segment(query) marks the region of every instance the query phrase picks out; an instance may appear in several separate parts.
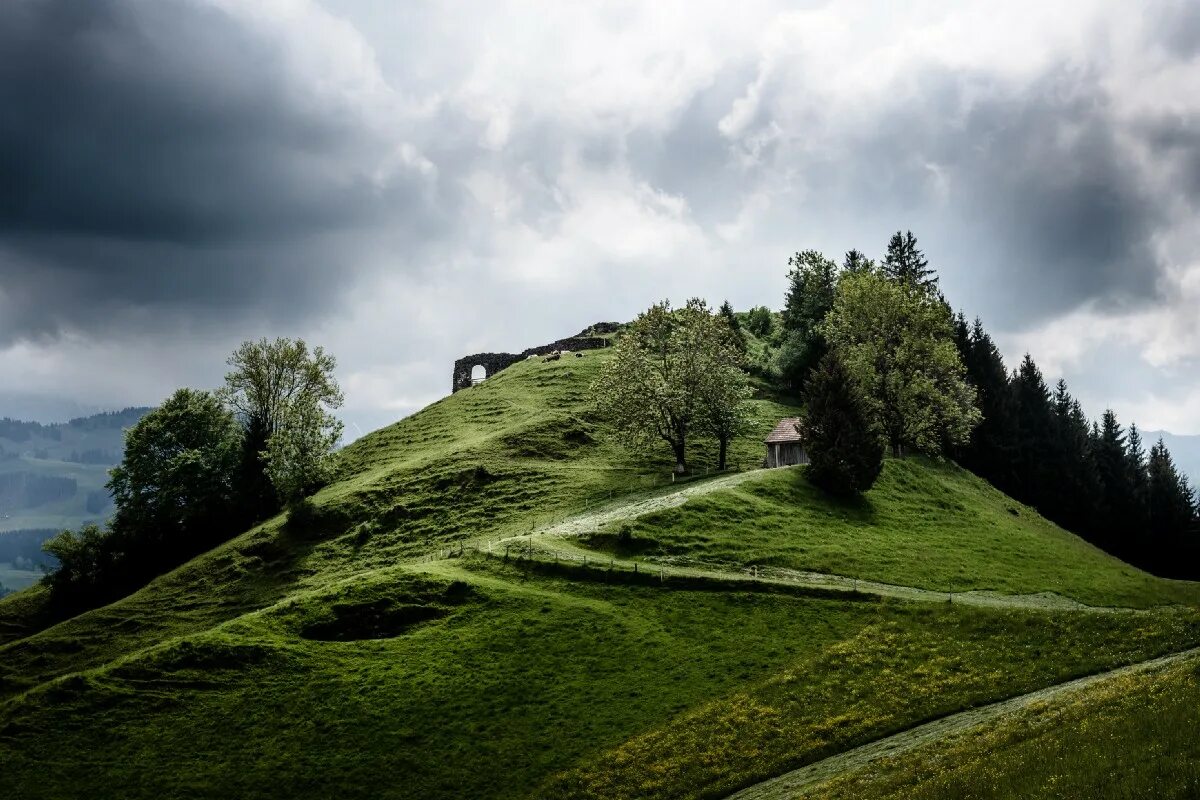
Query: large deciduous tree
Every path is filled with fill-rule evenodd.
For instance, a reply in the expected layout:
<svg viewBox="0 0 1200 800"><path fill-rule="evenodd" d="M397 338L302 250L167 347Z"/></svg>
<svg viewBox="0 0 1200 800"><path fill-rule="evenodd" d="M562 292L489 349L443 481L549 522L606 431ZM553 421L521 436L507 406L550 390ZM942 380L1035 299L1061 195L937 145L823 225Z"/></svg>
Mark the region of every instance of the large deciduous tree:
<svg viewBox="0 0 1200 800"><path fill-rule="evenodd" d="M108 485L116 508L111 525L114 531L149 548L185 537L198 537L211 540L227 534L236 495L235 474L243 437L234 417L213 393L181 388L126 432L123 462L112 470Z"/></svg>
<svg viewBox="0 0 1200 800"><path fill-rule="evenodd" d="M824 335L858 385L872 416L879 424L894 454L900 455L907 446L930 453L940 453L944 446L964 443L980 420L975 391L965 380L964 368L952 335L951 314L947 306L924 289L868 272L843 275L834 302L822 328Z"/></svg>
<svg viewBox="0 0 1200 800"><path fill-rule="evenodd" d="M337 361L319 346L310 351L304 340L281 338L273 341L263 340L244 342L227 361L230 368L222 396L244 426L246 447L243 459L247 480L266 474L273 494L280 500L292 501L326 480L330 455L341 435L342 425L330 412L342 405L343 397L333 374ZM273 498L258 497L252 503L260 513L271 506Z"/></svg>
<svg viewBox="0 0 1200 800"><path fill-rule="evenodd" d="M616 345L613 359L607 363L591 390L597 410L631 441L661 440L671 446L677 474L687 473L687 443L694 432L717 434L718 429L726 431L726 441L738 431L746 377L740 368L741 355L724 321L710 312L702 300L694 299L674 311L666 301L653 305L630 325Z"/></svg>

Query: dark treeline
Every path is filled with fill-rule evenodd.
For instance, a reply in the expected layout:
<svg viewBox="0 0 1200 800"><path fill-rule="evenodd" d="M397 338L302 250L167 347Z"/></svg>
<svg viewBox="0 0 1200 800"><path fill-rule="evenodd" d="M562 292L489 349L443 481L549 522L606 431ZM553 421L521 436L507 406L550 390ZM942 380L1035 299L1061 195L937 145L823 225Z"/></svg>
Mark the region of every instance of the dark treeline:
<svg viewBox="0 0 1200 800"><path fill-rule="evenodd" d="M1191 578L1200 573L1196 496L1186 477L1176 467L1164 442L1144 443L1135 423L1124 429L1113 410L1106 410L1099 421L1090 421L1062 378L1051 390L1030 354L1010 374L995 344L978 319L970 326L961 314L956 320L956 340L971 383L977 388L983 418L967 445L949 453L960 463L1015 498L1034 507L1045 516L1115 555L1160 574Z"/></svg>
<svg viewBox="0 0 1200 800"><path fill-rule="evenodd" d="M1200 578L1200 535L1196 494L1161 440L1146 443L1133 422L1125 429L1111 409L1098 422L1089 419L1062 379L1051 388L1029 354L1011 371L980 321L954 315L939 289L937 277L911 233L896 232L879 262L851 249L839 265L816 251L803 251L790 258L789 285L783 309L776 319L763 307L744 315L745 327L763 343L750 364L751 371L812 407L816 366L826 357L856 359L857 384L877 420L889 410L898 424L890 442L893 453L916 452L949 457L1048 518L1119 557L1163 575ZM897 360L888 378L871 384L872 360L886 359L888 345L877 340L912 338L897 349L911 352L920 326L924 326L929 357L905 364ZM876 341L847 350L846 319L870 319L858 341ZM943 389L916 400L908 392L925 380ZM897 325L895 309L909 301L912 313ZM941 444L915 433L937 426ZM839 301L854 314L838 316ZM847 296L856 293L860 301L855 306ZM943 406L931 415L924 406ZM835 347L838 336L843 340L842 353ZM949 338L954 346L937 348ZM875 296L863 294L873 285ZM953 396L959 404L943 402Z"/></svg>

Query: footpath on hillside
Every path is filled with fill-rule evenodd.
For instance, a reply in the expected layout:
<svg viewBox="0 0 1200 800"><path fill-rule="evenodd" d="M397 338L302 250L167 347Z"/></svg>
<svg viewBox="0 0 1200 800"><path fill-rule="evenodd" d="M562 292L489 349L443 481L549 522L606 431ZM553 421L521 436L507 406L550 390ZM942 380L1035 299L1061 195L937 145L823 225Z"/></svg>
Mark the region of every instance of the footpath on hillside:
<svg viewBox="0 0 1200 800"><path fill-rule="evenodd" d="M1038 703L1059 699L1098 683L1126 675L1157 672L1177 662L1200 657L1200 648L1192 649L1062 683L992 704L953 714L840 753L744 789L730 796L728 800L790 800L803 797L811 790L839 775L866 767L882 758L898 756L945 738L1020 712Z"/></svg>
<svg viewBox="0 0 1200 800"><path fill-rule="evenodd" d="M493 555L512 551L519 556L569 562L634 571L639 566L644 571L699 578L709 577L724 580L745 580L927 602L959 604L980 607L1057 611L1077 611L1099 613L1147 613L1124 607L1090 606L1053 592L1013 594L981 590L950 592L860 579L834 574L772 567L706 563L694 560L660 559L645 561L599 554L573 541L620 521L629 520L681 506L691 499L763 478L775 470L761 469L727 475L692 484L670 492L627 500L582 513L522 535L511 536L473 546L477 550Z"/></svg>

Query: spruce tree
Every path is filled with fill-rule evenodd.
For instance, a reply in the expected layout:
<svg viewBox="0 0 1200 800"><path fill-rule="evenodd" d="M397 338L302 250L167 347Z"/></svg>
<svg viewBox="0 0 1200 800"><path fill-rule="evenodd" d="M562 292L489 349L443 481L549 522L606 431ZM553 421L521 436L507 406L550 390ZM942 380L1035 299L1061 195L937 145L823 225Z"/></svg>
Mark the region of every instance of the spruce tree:
<svg viewBox="0 0 1200 800"><path fill-rule="evenodd" d="M1130 528L1134 521L1135 504L1131 482L1125 433L1119 424L1113 410L1105 410L1100 426L1095 431L1094 451L1102 492L1102 523L1098 531L1106 548L1111 551L1124 552L1128 550Z"/></svg>
<svg viewBox="0 0 1200 800"><path fill-rule="evenodd" d="M781 375L793 391L802 392L809 374L829 349L821 325L833 305L837 284L837 265L817 251L809 250L797 253L789 259L789 286L782 315L783 319L784 339L779 359Z"/></svg>
<svg viewBox="0 0 1200 800"><path fill-rule="evenodd" d="M1053 433L1053 418L1050 395L1040 371L1030 355L1026 354L1012 381L1012 388L1016 425L1015 471L1017 480L1016 493L1020 499L1040 509L1046 509L1053 494L1054 476L1047 458Z"/></svg>
<svg viewBox="0 0 1200 800"><path fill-rule="evenodd" d="M742 330L741 325L729 301L725 300L719 309L718 314L724 321L728 327L734 344L740 351L745 352L747 346L744 332Z"/></svg>
<svg viewBox="0 0 1200 800"><path fill-rule="evenodd" d="M883 271L890 278L898 282L932 291L936 290L937 281L936 272L928 267L928 262L921 250L917 246L917 240L909 230L903 233L898 231L890 238L883 264Z"/></svg>
<svg viewBox="0 0 1200 800"><path fill-rule="evenodd" d="M884 449L883 439L865 407L854 380L834 353L828 353L810 377L807 409L804 419L807 452L810 458L809 477L814 484L833 494L852 495L869 490L881 472Z"/></svg>
<svg viewBox="0 0 1200 800"><path fill-rule="evenodd" d="M982 323L977 317L970 332L970 345L963 360L966 368L968 381L976 388L982 421L974 430L968 445L959 457L963 465L991 481L1002 489L1011 492L1014 484L1013 455L1015 424L1008 372L998 348L983 327Z"/></svg>
<svg viewBox="0 0 1200 800"><path fill-rule="evenodd" d="M856 249L851 249L845 253L843 264L843 268L845 272L850 273L868 272L875 269L875 262L860 251Z"/></svg>

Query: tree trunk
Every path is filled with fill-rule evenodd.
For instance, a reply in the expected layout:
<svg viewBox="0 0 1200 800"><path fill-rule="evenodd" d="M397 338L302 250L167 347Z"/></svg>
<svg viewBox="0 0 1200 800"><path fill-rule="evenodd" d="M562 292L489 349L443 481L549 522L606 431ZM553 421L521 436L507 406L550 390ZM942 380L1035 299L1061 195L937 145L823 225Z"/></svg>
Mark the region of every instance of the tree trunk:
<svg viewBox="0 0 1200 800"><path fill-rule="evenodd" d="M676 461L675 473L678 475L683 475L687 473L685 446L682 440L678 443L672 443Z"/></svg>
<svg viewBox="0 0 1200 800"><path fill-rule="evenodd" d="M726 468L728 439L722 437L719 441L719 447L718 470L723 472Z"/></svg>

